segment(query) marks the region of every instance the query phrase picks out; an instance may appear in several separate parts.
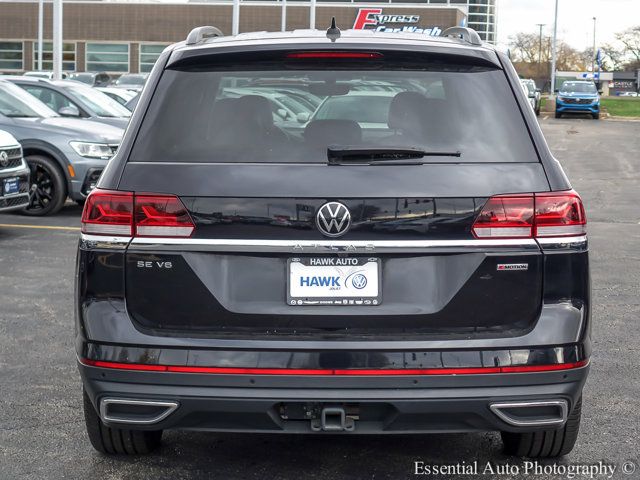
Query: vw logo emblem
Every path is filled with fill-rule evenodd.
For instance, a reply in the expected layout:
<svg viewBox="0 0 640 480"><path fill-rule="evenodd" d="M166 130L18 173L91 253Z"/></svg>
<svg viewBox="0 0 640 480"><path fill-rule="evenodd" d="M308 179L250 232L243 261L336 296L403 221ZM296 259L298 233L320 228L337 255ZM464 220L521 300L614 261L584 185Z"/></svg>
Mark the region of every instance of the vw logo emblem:
<svg viewBox="0 0 640 480"><path fill-rule="evenodd" d="M357 274L353 276L352 281L353 286L357 289L363 289L367 284L367 279L365 275L361 274Z"/></svg>
<svg viewBox="0 0 640 480"><path fill-rule="evenodd" d="M321 233L329 237L338 237L344 235L349 229L351 222L351 218L349 210L344 204L337 202L328 202L320 207L316 215L316 224Z"/></svg>
<svg viewBox="0 0 640 480"><path fill-rule="evenodd" d="M9 164L9 160L6 151L0 151L0 166L5 167Z"/></svg>

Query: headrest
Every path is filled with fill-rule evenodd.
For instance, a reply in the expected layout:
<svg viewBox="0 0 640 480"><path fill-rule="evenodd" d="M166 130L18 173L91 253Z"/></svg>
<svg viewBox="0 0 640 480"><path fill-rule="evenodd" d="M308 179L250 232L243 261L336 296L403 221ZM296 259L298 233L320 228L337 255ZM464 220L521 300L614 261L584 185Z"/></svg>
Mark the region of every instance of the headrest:
<svg viewBox="0 0 640 480"><path fill-rule="evenodd" d="M326 147L333 144L342 145L358 145L362 143L362 133L361 128L358 123L352 120L336 119L329 119L325 120L315 120L308 123L305 129L304 134L305 141L310 145L314 147Z"/></svg>
<svg viewBox="0 0 640 480"><path fill-rule="evenodd" d="M414 130L420 127L425 111L427 100L425 96L417 92L399 92L393 99L389 107L388 126L393 129L410 130Z"/></svg>
<svg viewBox="0 0 640 480"><path fill-rule="evenodd" d="M259 95L246 95L237 99L235 106L237 109L237 115L241 118L246 120L250 124L256 124L260 127L265 128L269 128L273 127L273 116L270 103L268 99Z"/></svg>

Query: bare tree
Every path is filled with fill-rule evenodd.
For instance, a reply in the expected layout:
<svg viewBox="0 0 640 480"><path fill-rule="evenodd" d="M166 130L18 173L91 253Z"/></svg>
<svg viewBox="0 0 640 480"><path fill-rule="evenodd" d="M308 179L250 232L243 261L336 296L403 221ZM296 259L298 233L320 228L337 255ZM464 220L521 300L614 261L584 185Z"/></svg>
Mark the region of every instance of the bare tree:
<svg viewBox="0 0 640 480"><path fill-rule="evenodd" d="M520 66L523 71L532 72L539 70L548 71L548 65L551 60L551 37L547 36L543 36L542 43L542 49L540 52L540 40L538 35L534 33L526 33L522 32L510 37L510 44L509 44L513 61ZM580 52L562 41L557 41L557 60L556 62L558 70L584 70L587 65L591 65L591 52ZM537 68L539 57L544 67Z"/></svg>
<svg viewBox="0 0 640 480"><path fill-rule="evenodd" d="M541 54L541 62L545 63L550 61L549 50L547 47L549 43L549 37L544 35L542 45L543 47L541 52L539 46L540 44L538 35L533 33L526 33L522 32L508 38L510 42L509 44L512 55L512 59L517 62L534 63L538 63L539 53Z"/></svg>
<svg viewBox="0 0 640 480"><path fill-rule="evenodd" d="M613 71L622 69L626 62L626 57L624 51L619 49L612 45L608 44L605 44L600 47L602 53L603 59L603 69L606 71Z"/></svg>
<svg viewBox="0 0 640 480"><path fill-rule="evenodd" d="M624 45L624 53L631 58L631 62L640 63L640 25L639 25L620 32L615 35L616 39Z"/></svg>

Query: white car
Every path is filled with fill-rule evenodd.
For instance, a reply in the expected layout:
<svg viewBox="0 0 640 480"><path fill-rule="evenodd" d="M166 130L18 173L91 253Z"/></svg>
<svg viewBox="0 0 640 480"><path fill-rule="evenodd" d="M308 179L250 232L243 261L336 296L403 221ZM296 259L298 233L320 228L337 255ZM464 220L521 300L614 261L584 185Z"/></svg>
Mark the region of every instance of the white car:
<svg viewBox="0 0 640 480"><path fill-rule="evenodd" d="M529 102L536 115L538 117L540 113L541 103L541 95L540 90L536 88L535 80L529 79L521 79L520 82L524 92L527 96Z"/></svg>
<svg viewBox="0 0 640 480"><path fill-rule="evenodd" d="M630 91L620 92L619 96L624 97L637 97L640 95L636 92Z"/></svg>
<svg viewBox="0 0 640 480"><path fill-rule="evenodd" d="M50 80L54 80L54 75L52 71L46 71L42 70L44 71L29 71L24 73L23 75L26 76L31 77L42 78ZM63 79L67 79L69 75L65 72L61 72L61 78Z"/></svg>
<svg viewBox="0 0 640 480"><path fill-rule="evenodd" d="M18 141L8 132L0 130L0 212L23 209L29 205L29 177L30 171L23 157L22 148Z"/></svg>
<svg viewBox="0 0 640 480"><path fill-rule="evenodd" d="M107 87L93 87L104 93L119 103L124 106L132 99L136 96L136 92L129 90L121 88Z"/></svg>

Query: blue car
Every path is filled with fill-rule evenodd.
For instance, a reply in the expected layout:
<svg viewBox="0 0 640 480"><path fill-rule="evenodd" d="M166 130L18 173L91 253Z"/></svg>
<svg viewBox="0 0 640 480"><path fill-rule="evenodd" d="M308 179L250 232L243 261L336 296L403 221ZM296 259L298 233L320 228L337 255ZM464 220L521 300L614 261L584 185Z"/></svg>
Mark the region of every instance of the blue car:
<svg viewBox="0 0 640 480"><path fill-rule="evenodd" d="M555 117L560 118L563 113L590 113L594 119L599 119L600 111L600 98L596 87L594 83L589 81L565 81L562 85L556 98L556 104Z"/></svg>

